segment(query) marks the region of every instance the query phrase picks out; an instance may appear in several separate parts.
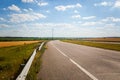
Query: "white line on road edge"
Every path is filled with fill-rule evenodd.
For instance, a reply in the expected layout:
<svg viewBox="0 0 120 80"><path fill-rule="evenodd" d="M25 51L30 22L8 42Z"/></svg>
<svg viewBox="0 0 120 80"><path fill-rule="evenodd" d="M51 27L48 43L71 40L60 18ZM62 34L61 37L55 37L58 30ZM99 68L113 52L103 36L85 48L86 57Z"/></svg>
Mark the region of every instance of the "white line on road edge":
<svg viewBox="0 0 120 80"><path fill-rule="evenodd" d="M28 61L20 74L16 79L17 80L25 80L26 77L31 65L34 58L36 54L36 49L35 49L32 55ZM44 42L40 45L39 49L39 51L42 47L44 43Z"/></svg>
<svg viewBox="0 0 120 80"><path fill-rule="evenodd" d="M74 61L75 60L70 59L70 61L74 64L85 73L91 78L94 80L98 80L98 79L86 70Z"/></svg>
<svg viewBox="0 0 120 80"><path fill-rule="evenodd" d="M63 55L68 58L69 58L70 61L74 64L81 70L85 73L87 74L85 75L88 75L91 79L95 80L99 80L97 78L85 69L73 60L60 50L54 45L52 44L54 48L55 48Z"/></svg>
<svg viewBox="0 0 120 80"><path fill-rule="evenodd" d="M69 59L69 57L57 48L55 47L57 46L54 46L60 53L66 57L68 57Z"/></svg>

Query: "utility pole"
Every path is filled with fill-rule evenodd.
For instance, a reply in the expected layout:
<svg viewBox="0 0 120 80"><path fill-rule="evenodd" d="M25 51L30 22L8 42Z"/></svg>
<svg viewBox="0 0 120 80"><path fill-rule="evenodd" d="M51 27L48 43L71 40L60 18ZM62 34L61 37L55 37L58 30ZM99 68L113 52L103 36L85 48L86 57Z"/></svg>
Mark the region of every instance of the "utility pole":
<svg viewBox="0 0 120 80"><path fill-rule="evenodd" d="M53 41L54 33L54 29L52 27L52 39Z"/></svg>

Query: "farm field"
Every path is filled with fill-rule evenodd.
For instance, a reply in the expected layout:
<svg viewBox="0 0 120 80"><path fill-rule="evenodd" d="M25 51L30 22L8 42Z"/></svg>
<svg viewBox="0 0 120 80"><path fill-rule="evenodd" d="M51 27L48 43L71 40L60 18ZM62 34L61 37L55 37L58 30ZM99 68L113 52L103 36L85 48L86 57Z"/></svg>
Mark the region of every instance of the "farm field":
<svg viewBox="0 0 120 80"><path fill-rule="evenodd" d="M0 80L15 80L15 79L17 76L21 71L23 67L22 65L21 67L21 64L25 64L31 55L34 49L38 47L42 41L16 41L18 42L14 41L16 42L9 42L5 43L7 42L1 42L0 44L1 48L0 49ZM4 47L3 45L1 47L1 44L2 44L4 43Z"/></svg>
<svg viewBox="0 0 120 80"><path fill-rule="evenodd" d="M41 42L39 41L12 41L6 42L2 41L4 42L0 42L0 47L4 47L13 46L21 45L34 43Z"/></svg>
<svg viewBox="0 0 120 80"><path fill-rule="evenodd" d="M97 43L90 41L88 41L84 40L86 41L82 40L62 40L62 41L76 44L82 45L95 47L100 48L113 50L120 51L120 44L111 44L101 43Z"/></svg>
<svg viewBox="0 0 120 80"><path fill-rule="evenodd" d="M94 38L82 39L85 40L90 41L94 41L107 42L120 42L120 38L109 38L105 37L107 38Z"/></svg>

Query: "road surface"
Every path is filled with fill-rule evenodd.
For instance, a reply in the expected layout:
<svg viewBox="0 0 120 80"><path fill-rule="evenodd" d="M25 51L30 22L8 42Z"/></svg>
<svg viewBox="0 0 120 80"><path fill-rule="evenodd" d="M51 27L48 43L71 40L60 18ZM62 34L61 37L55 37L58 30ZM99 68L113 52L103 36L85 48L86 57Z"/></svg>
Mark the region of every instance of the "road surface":
<svg viewBox="0 0 120 80"><path fill-rule="evenodd" d="M40 80L120 80L120 52L118 51L107 50L98 48L91 47L80 45L69 43L58 41L51 41L47 43L47 47L48 47L44 54L42 58L42 64L40 72L39 71L37 79Z"/></svg>

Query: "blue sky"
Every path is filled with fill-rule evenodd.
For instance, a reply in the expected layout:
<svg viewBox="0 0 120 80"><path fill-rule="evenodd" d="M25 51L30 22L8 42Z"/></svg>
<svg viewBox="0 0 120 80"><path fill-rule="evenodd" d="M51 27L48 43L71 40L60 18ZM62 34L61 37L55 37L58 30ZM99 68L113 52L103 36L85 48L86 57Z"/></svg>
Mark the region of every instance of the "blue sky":
<svg viewBox="0 0 120 80"><path fill-rule="evenodd" d="M120 0L0 0L0 36L5 36L24 37L51 37L52 35L52 29L54 29L54 37L120 37Z"/></svg>

